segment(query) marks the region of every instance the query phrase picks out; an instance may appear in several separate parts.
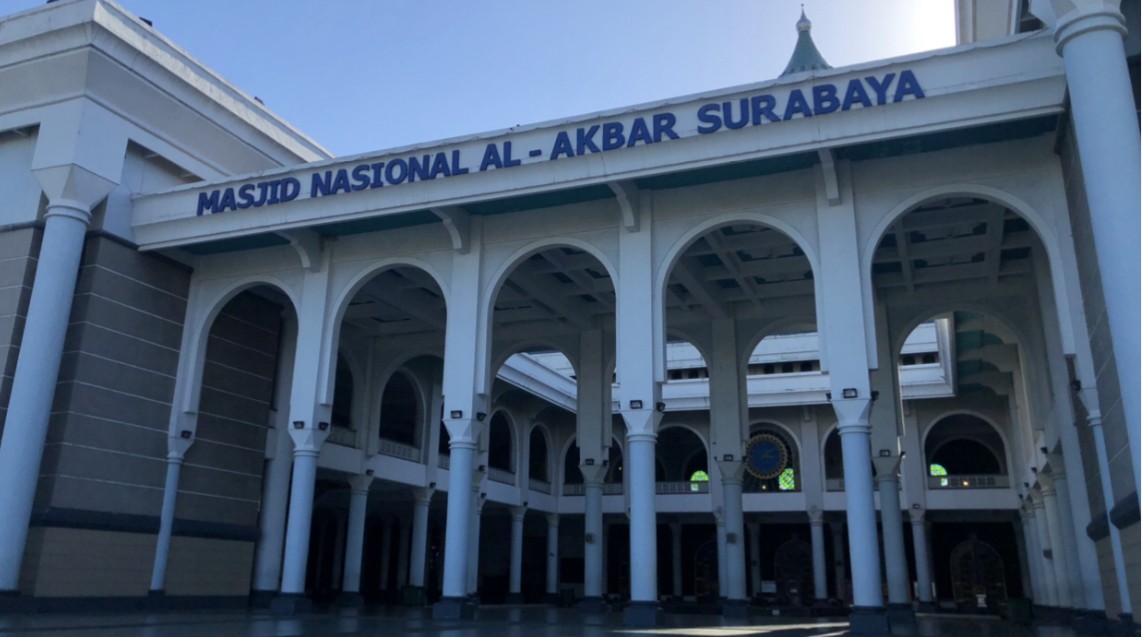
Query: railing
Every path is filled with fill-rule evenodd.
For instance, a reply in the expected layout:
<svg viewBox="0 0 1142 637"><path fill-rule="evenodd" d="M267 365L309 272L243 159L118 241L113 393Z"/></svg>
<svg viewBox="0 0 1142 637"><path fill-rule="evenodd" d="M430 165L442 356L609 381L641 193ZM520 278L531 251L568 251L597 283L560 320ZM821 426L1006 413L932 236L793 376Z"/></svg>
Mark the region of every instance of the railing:
<svg viewBox="0 0 1142 637"><path fill-rule="evenodd" d="M580 496L584 495L585 489L585 485L581 483L576 484L565 484L563 487L563 495L568 496ZM603 486L603 495L621 495L623 492L623 483L605 483Z"/></svg>
<svg viewBox="0 0 1142 637"><path fill-rule="evenodd" d="M509 471L493 467L488 467L488 478L493 481L510 485L516 485L516 480L515 475Z"/></svg>
<svg viewBox="0 0 1142 637"><path fill-rule="evenodd" d="M420 462L420 450L412 446L381 438L380 441L378 451L381 454L399 458L413 462Z"/></svg>
<svg viewBox="0 0 1142 637"><path fill-rule="evenodd" d="M684 494L709 493L709 481L686 481L684 482L656 482L656 494Z"/></svg>
<svg viewBox="0 0 1142 637"><path fill-rule="evenodd" d="M529 490L547 494L552 494L552 487L551 483L541 480L531 478L529 481Z"/></svg>
<svg viewBox="0 0 1142 637"><path fill-rule="evenodd" d="M975 489L998 488L1008 488L1010 484L1009 477L1005 475L949 475L945 476L928 476L928 489Z"/></svg>
<svg viewBox="0 0 1142 637"><path fill-rule="evenodd" d="M352 447L356 447L357 434L355 430L338 427L331 427L328 442L344 446Z"/></svg>
<svg viewBox="0 0 1142 637"><path fill-rule="evenodd" d="M443 454L438 457L438 468L448 470L450 469L450 456Z"/></svg>

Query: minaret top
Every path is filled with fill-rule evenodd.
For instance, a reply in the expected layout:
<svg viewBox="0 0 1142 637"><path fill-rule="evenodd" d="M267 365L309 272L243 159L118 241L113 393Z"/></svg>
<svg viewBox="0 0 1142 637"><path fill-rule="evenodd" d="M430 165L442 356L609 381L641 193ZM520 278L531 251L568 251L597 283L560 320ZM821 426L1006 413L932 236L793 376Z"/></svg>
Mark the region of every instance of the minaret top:
<svg viewBox="0 0 1142 637"><path fill-rule="evenodd" d="M798 33L798 39L791 57L781 77L795 73L813 70L821 70L833 68L824 59L815 45L811 36L812 23L807 17L802 4L801 15L795 26Z"/></svg>

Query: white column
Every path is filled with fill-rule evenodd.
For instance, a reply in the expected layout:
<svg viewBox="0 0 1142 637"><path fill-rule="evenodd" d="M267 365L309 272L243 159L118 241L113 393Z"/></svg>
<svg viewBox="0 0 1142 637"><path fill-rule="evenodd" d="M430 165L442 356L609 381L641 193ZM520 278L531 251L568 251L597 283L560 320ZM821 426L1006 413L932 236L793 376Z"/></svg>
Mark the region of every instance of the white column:
<svg viewBox="0 0 1142 637"><path fill-rule="evenodd" d="M844 539L844 523L840 522L834 522L830 524L833 547L834 561L834 573L836 594L836 598L843 601L846 597L847 586L845 562L846 557Z"/></svg>
<svg viewBox="0 0 1142 637"><path fill-rule="evenodd" d="M106 188L93 189L87 198L99 194L90 202L59 199L51 199L47 208L41 245L12 387L3 436L0 440L0 484L6 485L0 493L0 592L16 592L43 452L84 239L90 217L90 208L115 185L108 183Z"/></svg>
<svg viewBox="0 0 1142 637"><path fill-rule="evenodd" d="M333 534L334 542L332 556L332 577L330 583L330 589L336 591L340 585L343 577L346 552L346 541L347 519L347 513L339 510L335 512L334 521L334 530Z"/></svg>
<svg viewBox="0 0 1142 637"><path fill-rule="evenodd" d="M744 529L742 505L742 480L745 468L744 462L736 461L716 460L721 473L725 507L724 518L726 546L725 554L727 614L744 615L747 603L744 540Z"/></svg>
<svg viewBox="0 0 1142 637"><path fill-rule="evenodd" d="M453 438L450 442L450 464L445 537L443 597L466 602L468 594L468 576L470 519L473 514L471 493L473 462L476 449L475 440L458 441Z"/></svg>
<svg viewBox="0 0 1142 637"><path fill-rule="evenodd" d="M479 487L477 486L471 490L472 507L473 515L469 518L470 528L468 539L468 547L469 553L466 585L468 597L477 597L479 592L479 557L480 537L482 522L482 509L486 500L479 491Z"/></svg>
<svg viewBox="0 0 1142 637"><path fill-rule="evenodd" d="M604 608L602 603L603 589L603 519L602 508L603 482L607 468L598 464L586 464L589 460L581 461L579 468L583 476L584 486L584 598L581 607L586 612L601 612Z"/></svg>
<svg viewBox="0 0 1142 637"><path fill-rule="evenodd" d="M522 603L522 559L524 523L527 507L520 506L510 508L511 518L511 535L509 573L509 603Z"/></svg>
<svg viewBox="0 0 1142 637"><path fill-rule="evenodd" d="M156 542L150 589L151 594L161 594L165 588L165 580L176 508L180 471L184 460L185 454L192 442L192 437L170 436L168 442L167 467L162 507L160 517L160 527Z"/></svg>
<svg viewBox="0 0 1142 637"><path fill-rule="evenodd" d="M559 514L549 512L546 516L547 526L547 558L546 581L546 592L549 603L557 603L559 599L559 580L558 576L559 546Z"/></svg>
<svg viewBox="0 0 1142 637"><path fill-rule="evenodd" d="M380 572L380 591L387 591L389 586L390 578L391 553L392 545L392 520L385 516L382 521L381 555Z"/></svg>
<svg viewBox="0 0 1142 637"><path fill-rule="evenodd" d="M728 587L727 579L726 542L726 534L724 510L719 506L714 512L716 531L716 539L718 574L718 598L725 600Z"/></svg>
<svg viewBox="0 0 1142 637"><path fill-rule="evenodd" d="M814 596L815 602L822 602L828 599L827 591L825 547L823 528L823 512L815 507L809 510L809 519L811 535Z"/></svg>
<svg viewBox="0 0 1142 637"><path fill-rule="evenodd" d="M747 524L749 534L751 559L750 564L752 589L755 596L761 594L761 584L762 580L761 576L760 557L760 523L756 522L751 522Z"/></svg>
<svg viewBox="0 0 1142 637"><path fill-rule="evenodd" d="M627 435L628 445L631 500L630 528L631 544L630 548L631 568L631 602L657 604L657 536L655 502L654 456L657 435L653 433L635 433Z"/></svg>
<svg viewBox="0 0 1142 637"><path fill-rule="evenodd" d="M348 478L350 486L350 495L344 564L342 582L342 593L348 595L358 595L360 591L360 580L364 546L368 492L373 479L372 475L353 475Z"/></svg>
<svg viewBox="0 0 1142 637"><path fill-rule="evenodd" d="M891 469L887 469L889 463L878 463L877 467L880 474L875 478L879 488L881 511L881 522L885 555L885 565L890 605L896 609L911 608L910 581L904 547L902 520L899 495L899 479L896 469L899 463L899 456L891 464ZM887 470L881 469L882 464Z"/></svg>
<svg viewBox="0 0 1142 637"><path fill-rule="evenodd" d="M912 531L914 555L917 577L917 595L921 610L929 610L933 609L932 581L929 558L927 531L923 509L910 509L910 520Z"/></svg>
<svg viewBox="0 0 1142 637"><path fill-rule="evenodd" d="M1052 549L1052 563L1054 568L1056 580L1056 592L1059 608L1073 608L1073 601L1071 595L1071 577L1068 560L1066 553L1070 550L1066 544L1062 533L1055 488L1050 479L1045 476L1040 476L1043 505L1043 511L1046 517L1046 525Z"/></svg>
<svg viewBox="0 0 1142 637"><path fill-rule="evenodd" d="M259 517L259 536L255 554L255 562L252 586L255 595L265 596L280 589L280 582L291 469L291 453L292 441L288 434L287 406L278 412L274 427L275 445L274 457L266 461Z"/></svg>
<svg viewBox="0 0 1142 637"><path fill-rule="evenodd" d="M1032 11L1050 25L1054 21L1056 46L1064 61L1071 110L1090 212L1091 224L1125 419L1137 492L1142 492L1139 477L1142 390L1140 329L1140 274L1137 260L1124 257L1137 254L1140 231L1140 194L1137 182L1140 169L1140 140L1133 90L1126 65L1123 37L1128 32L1117 2L1047 2L1035 0Z"/></svg>
<svg viewBox="0 0 1142 637"><path fill-rule="evenodd" d="M425 570L426 566L428 525L431 499L436 491L433 487L413 489L414 503L409 571L409 585L421 589L425 588Z"/></svg>
<svg viewBox="0 0 1142 637"><path fill-rule="evenodd" d="M670 522L672 547L672 581L673 595L679 598L683 596L682 589L683 580L682 575L682 559L681 528L682 526L680 522Z"/></svg>
<svg viewBox="0 0 1142 637"><path fill-rule="evenodd" d="M1037 605L1048 605L1043 575L1041 549L1038 542L1035 520L1034 509L1028 498L1021 509L1020 513L1024 536L1029 574L1032 581L1032 586L1027 595Z"/></svg>
<svg viewBox="0 0 1142 637"><path fill-rule="evenodd" d="M291 482L289 510L287 524L281 591L282 595L288 597L304 597L305 581L318 454L327 434L325 430L303 428L289 430L295 446L293 453L293 473Z"/></svg>
<svg viewBox="0 0 1142 637"><path fill-rule="evenodd" d="M1058 606L1059 602L1057 586L1058 582L1054 566L1054 560L1047 556L1053 555L1048 528L1047 517L1041 495L1033 493L1032 500L1034 511L1035 534L1039 551L1038 559L1042 576L1041 583L1043 590L1043 601L1049 606Z"/></svg>
<svg viewBox="0 0 1142 637"><path fill-rule="evenodd" d="M837 400L834 396L833 405L838 414L842 448L846 500L848 516L848 534L853 585L853 603L856 608L879 610L883 608L879 549L873 492L868 416L870 401L866 399Z"/></svg>

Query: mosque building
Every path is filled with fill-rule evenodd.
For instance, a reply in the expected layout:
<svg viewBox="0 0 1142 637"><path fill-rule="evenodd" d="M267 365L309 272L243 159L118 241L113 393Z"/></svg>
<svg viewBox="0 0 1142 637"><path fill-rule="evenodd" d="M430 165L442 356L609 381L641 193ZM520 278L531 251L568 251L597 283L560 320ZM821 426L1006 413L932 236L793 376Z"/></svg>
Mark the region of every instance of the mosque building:
<svg viewBox="0 0 1142 637"><path fill-rule="evenodd" d="M1032 613L1038 622L1069 623L1086 632L1135 631L1139 592L1140 334L1139 3L1135 0L956 0L958 46L833 69L802 14L790 63L778 79L550 122L339 159L111 0L62 0L0 19L0 497L0 612L265 605L280 613L306 612L314 603L430 605L436 619L469 619L482 604L573 603L585 613L618 612L630 626L655 626L661 613L689 606L738 617L751 613L847 614L856 633L877 633L924 612Z"/></svg>

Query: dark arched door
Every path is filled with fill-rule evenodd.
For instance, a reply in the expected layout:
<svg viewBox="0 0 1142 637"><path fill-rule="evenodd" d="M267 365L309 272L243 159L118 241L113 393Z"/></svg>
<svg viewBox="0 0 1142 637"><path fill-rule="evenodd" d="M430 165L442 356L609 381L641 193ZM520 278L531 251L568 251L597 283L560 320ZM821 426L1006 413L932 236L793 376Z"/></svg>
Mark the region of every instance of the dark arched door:
<svg viewBox="0 0 1142 637"><path fill-rule="evenodd" d="M956 546L951 553L950 564L954 600L959 609L972 612L997 612L999 604L1007 600L1007 592L1003 561L997 551L989 545L974 538L963 542Z"/></svg>

